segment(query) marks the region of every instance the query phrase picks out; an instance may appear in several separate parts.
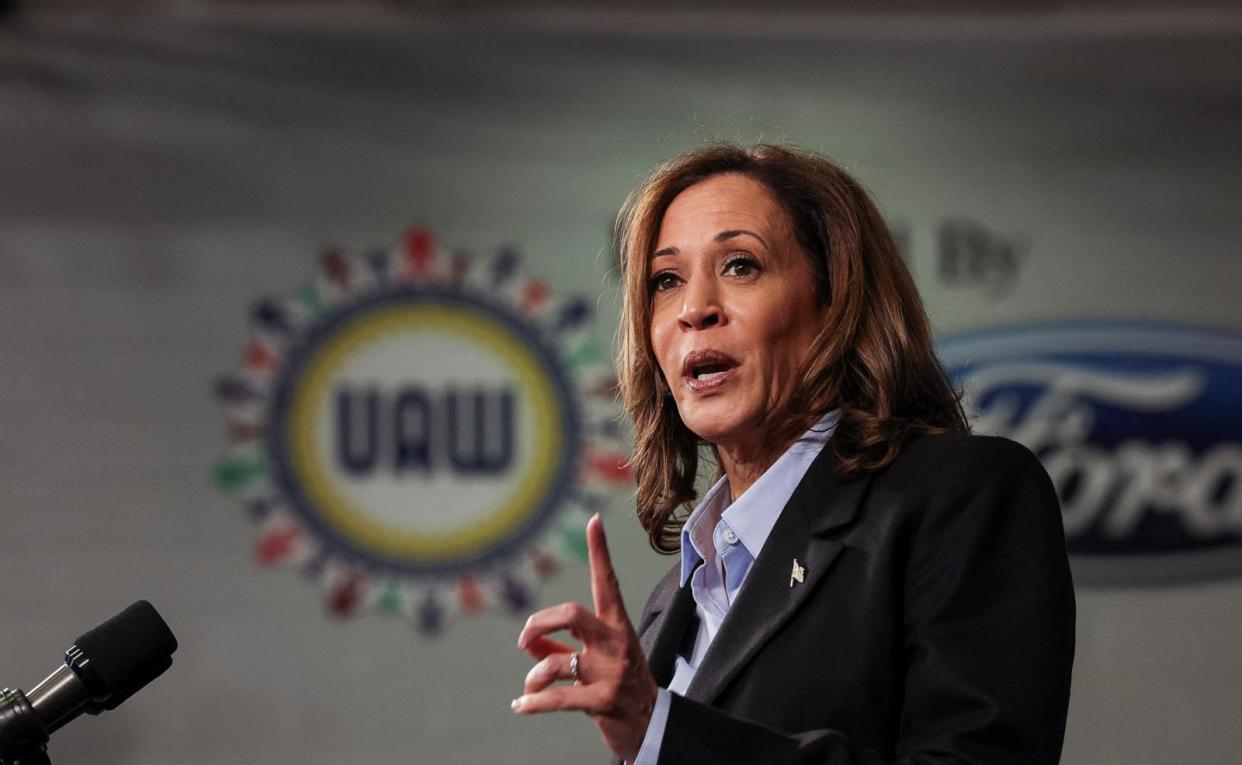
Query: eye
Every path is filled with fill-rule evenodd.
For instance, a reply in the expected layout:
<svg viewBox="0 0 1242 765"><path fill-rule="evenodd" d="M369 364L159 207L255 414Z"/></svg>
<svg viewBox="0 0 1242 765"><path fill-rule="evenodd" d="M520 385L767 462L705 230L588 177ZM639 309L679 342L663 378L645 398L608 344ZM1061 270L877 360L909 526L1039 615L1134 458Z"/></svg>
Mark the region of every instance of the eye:
<svg viewBox="0 0 1242 765"><path fill-rule="evenodd" d="M723 270L724 274L736 277L748 277L754 275L760 270L758 262L752 257L745 255L739 255L731 258L725 263Z"/></svg>
<svg viewBox="0 0 1242 765"><path fill-rule="evenodd" d="M680 280L677 274L672 271L663 271L650 277L648 284L649 291L653 293L665 291L676 287Z"/></svg>

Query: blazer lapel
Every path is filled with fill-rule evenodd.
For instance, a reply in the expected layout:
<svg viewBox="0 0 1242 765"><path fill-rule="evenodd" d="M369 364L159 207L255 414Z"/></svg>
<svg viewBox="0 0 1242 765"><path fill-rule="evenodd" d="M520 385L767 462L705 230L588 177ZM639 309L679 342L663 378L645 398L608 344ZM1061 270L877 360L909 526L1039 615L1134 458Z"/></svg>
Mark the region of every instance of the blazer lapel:
<svg viewBox="0 0 1242 765"><path fill-rule="evenodd" d="M778 519L687 690L688 698L710 704L736 675L807 600L842 549L841 544L824 536L853 520L870 479L866 477L842 482L833 475L836 460L831 446L826 446L808 470ZM791 581L795 560L802 570L803 582Z"/></svg>
<svg viewBox="0 0 1242 765"><path fill-rule="evenodd" d="M664 609L659 613L655 614L647 628L643 630L639 637L641 645L656 683L661 687L666 687L673 677L677 652L695 615L695 604L689 586L679 587L679 565L662 584L665 591L660 594Z"/></svg>

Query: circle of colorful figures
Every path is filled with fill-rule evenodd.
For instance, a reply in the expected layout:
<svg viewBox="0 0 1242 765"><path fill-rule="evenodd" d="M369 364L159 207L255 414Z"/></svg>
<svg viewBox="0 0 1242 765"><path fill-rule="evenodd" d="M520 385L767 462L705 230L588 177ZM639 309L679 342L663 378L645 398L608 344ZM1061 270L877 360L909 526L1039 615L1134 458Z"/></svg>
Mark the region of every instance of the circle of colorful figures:
<svg viewBox="0 0 1242 765"><path fill-rule="evenodd" d="M395 245L350 255L337 246L321 251L317 271L294 296L258 300L250 313L250 335L239 365L216 380L215 395L226 413L228 446L213 470L216 487L241 503L258 530L253 553L259 565L293 567L321 587L329 614L343 618L368 610L405 616L424 634L436 634L455 617L497 608L516 614L529 613L539 584L569 560L585 561L585 520L606 506L615 489L630 487L627 437L617 421L615 373L589 331L593 304L584 297L557 297L547 282L524 274L519 253L506 247L479 261L464 251L443 252L427 229L412 229ZM492 375L516 381L502 397L463 397L462 386L448 388L446 404L419 387L419 364L402 358L400 342L459 342L453 355L471 356ZM379 344L375 337L397 337L395 372L392 346L367 373L406 381L395 398L360 389L327 395L328 383ZM483 448L484 425L454 426L455 413L504 413L502 430L488 425L489 450ZM441 478L439 500L429 501L429 476L442 464L466 473L458 483ZM390 437L387 478L377 479L381 423ZM347 469L329 480L326 457L334 443ZM492 472L490 502L461 510L461 500L480 494ZM443 383L444 353L421 367ZM469 454L452 436L460 431L479 439ZM341 432L335 440L322 436L333 418ZM454 526L452 511L465 512Z"/></svg>

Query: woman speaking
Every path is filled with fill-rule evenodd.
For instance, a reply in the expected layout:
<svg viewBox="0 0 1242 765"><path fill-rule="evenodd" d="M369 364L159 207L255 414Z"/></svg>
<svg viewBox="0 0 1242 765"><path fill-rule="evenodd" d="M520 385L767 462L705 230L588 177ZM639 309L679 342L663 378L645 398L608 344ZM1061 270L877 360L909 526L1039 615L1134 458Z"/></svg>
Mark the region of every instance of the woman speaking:
<svg viewBox="0 0 1242 765"><path fill-rule="evenodd" d="M594 609L567 602L533 614L519 636L519 646L537 659L513 708L521 714L580 709L592 717L615 756L630 763L1052 763L1060 759L1073 659L1074 603L1057 498L1036 457L1009 440L971 436L957 398L932 350L929 326L914 284L876 207L855 180L821 156L786 148L721 146L699 149L664 163L631 195L617 223L624 293L618 366L623 401L634 423L638 514L656 550L681 556L652 594L636 631L626 615L598 516L587 525ZM694 505L701 457L711 453L720 478ZM582 643L577 649L548 636L560 630Z"/></svg>

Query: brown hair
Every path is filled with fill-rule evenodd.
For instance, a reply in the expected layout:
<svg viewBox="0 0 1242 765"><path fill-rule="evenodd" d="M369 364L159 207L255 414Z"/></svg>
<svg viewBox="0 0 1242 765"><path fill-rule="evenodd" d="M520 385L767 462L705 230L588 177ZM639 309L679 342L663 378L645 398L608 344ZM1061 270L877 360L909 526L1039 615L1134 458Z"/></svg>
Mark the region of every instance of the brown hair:
<svg viewBox="0 0 1242 765"><path fill-rule="evenodd" d="M679 193L708 177L729 173L744 175L763 184L789 216L798 242L809 259L818 301L828 309L800 374L789 424L778 436L792 440L830 408L840 408L840 419L830 443L836 454L838 471L844 476L879 469L890 463L910 439L921 434L969 431L960 403L933 351L930 327L915 285L877 208L859 183L831 161L814 153L769 144L746 148L725 144L704 147L667 160L630 194L618 217L614 236L624 286L617 366L621 398L635 425L636 447L630 462L637 479L637 513L655 551L674 552L679 548L679 533L695 491L702 441L682 423L672 397L664 389L650 341L651 301L648 270L664 212Z"/></svg>

